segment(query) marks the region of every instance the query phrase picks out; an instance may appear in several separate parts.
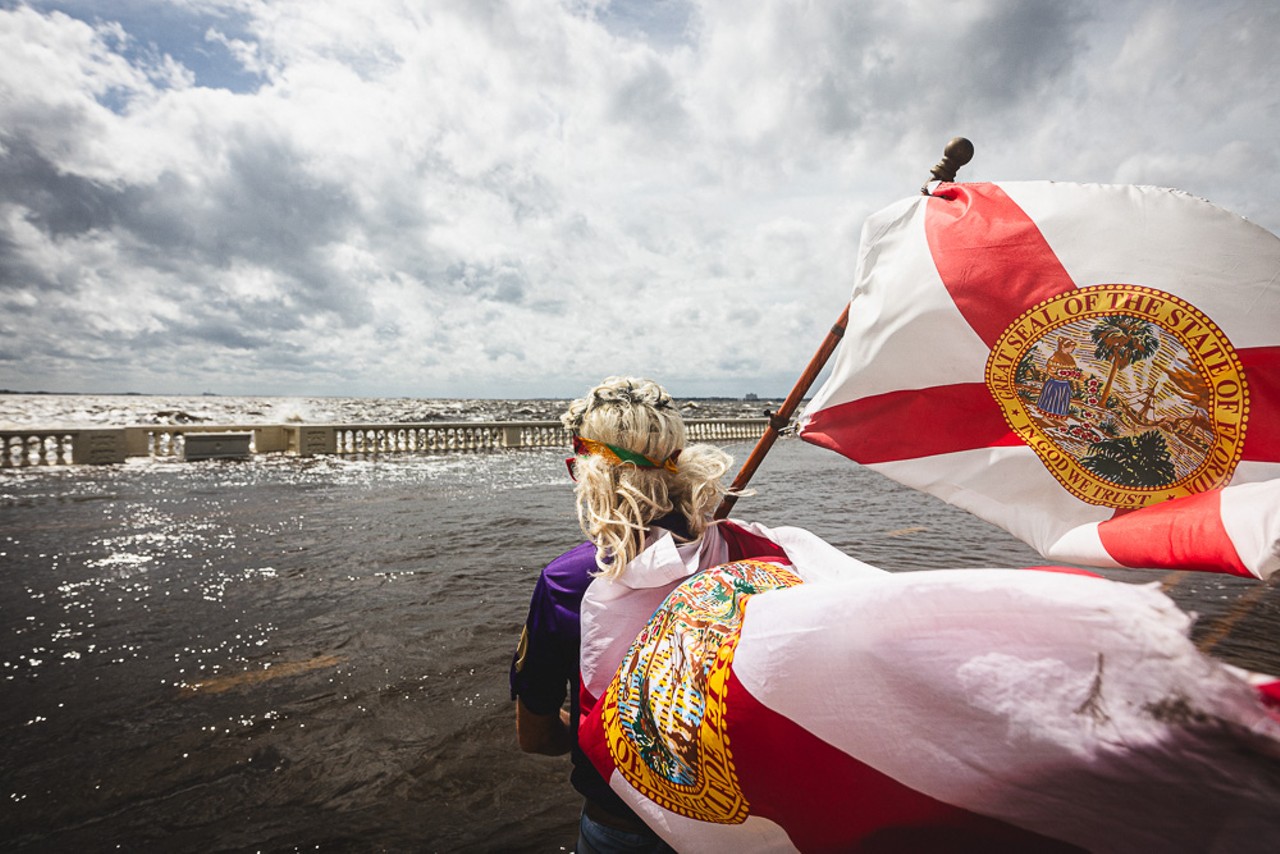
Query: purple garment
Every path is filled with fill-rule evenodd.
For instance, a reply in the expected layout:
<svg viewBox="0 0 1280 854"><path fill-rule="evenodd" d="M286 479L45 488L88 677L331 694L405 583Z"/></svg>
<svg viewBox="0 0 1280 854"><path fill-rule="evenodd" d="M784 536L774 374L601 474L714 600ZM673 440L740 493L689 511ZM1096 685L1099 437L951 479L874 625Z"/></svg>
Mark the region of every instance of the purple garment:
<svg viewBox="0 0 1280 854"><path fill-rule="evenodd" d="M578 745L577 737L580 714L580 615L581 601L597 570L595 546L588 542L571 549L550 562L543 570L535 586L525 627L510 670L511 697L520 699L529 711L543 715L558 713L567 695L570 703L573 769L570 782L578 792L613 815L632 819L643 824L631 809L610 787ZM688 525L681 515L673 513L653 522L653 526L664 528L685 539L689 538Z"/></svg>
<svg viewBox="0 0 1280 854"><path fill-rule="evenodd" d="M521 643L512 664L510 678L512 700L519 696L530 711L544 715L556 713L563 704L570 684L578 679L581 600L596 568L595 547L590 543L583 543L550 562L540 574L533 593Z"/></svg>
<svg viewBox="0 0 1280 854"><path fill-rule="evenodd" d="M558 713L567 695L570 702L571 727L573 744L571 783L580 794L615 815L640 820L610 787L578 746L577 735L580 712L579 704L580 614L581 600L597 569L594 544L584 543L554 559L543 570L535 586L521 642L511 665L510 682L512 698L519 697L529 711L545 715Z"/></svg>

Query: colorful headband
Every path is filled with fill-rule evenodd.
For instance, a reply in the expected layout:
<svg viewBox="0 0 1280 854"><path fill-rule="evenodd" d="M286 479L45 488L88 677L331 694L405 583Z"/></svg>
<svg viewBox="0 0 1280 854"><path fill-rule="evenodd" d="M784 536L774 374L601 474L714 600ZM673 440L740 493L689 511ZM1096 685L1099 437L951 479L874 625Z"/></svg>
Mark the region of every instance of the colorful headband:
<svg viewBox="0 0 1280 854"><path fill-rule="evenodd" d="M576 454L582 456L593 455L602 457L614 465L630 463L642 468L663 468L673 473L677 471L676 461L680 453L680 449L675 451L663 461L658 461L639 453L605 443L573 435L573 447Z"/></svg>

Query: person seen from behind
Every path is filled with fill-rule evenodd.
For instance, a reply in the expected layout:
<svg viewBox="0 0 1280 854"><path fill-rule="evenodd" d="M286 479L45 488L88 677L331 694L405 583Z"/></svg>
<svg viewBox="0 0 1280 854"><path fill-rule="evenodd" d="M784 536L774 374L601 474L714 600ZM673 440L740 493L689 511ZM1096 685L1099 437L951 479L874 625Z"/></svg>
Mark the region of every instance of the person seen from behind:
<svg viewBox="0 0 1280 854"><path fill-rule="evenodd" d="M713 514L726 492L722 479L732 464L730 456L712 445L687 445L685 424L669 393L652 380L612 376L570 405L560 420L571 433L575 455L567 461L574 480L578 519L587 541L552 560L542 571L533 591L528 615L511 668L510 683L516 706L518 743L525 752L552 755L571 754L571 784L585 798L579 826L578 854L597 852L668 852L672 850L621 800L578 746L581 606L587 587L598 577L605 583L620 576L634 559L668 533L678 543L697 542L713 523Z"/></svg>

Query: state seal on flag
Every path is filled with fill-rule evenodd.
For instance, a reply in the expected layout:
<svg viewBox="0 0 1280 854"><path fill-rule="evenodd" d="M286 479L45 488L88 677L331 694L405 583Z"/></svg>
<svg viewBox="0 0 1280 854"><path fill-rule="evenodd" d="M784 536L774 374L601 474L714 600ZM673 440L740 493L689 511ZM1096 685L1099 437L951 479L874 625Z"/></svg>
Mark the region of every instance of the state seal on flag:
<svg viewBox="0 0 1280 854"><path fill-rule="evenodd" d="M784 566L763 561L742 560L696 573L673 590L634 642L602 699L601 716L606 739L616 768L640 793L671 812L708 822L736 825L748 817L748 806L735 772L726 729L725 691L747 599L758 593L800 584L802 579Z"/></svg>
<svg viewBox="0 0 1280 854"><path fill-rule="evenodd" d="M984 380L1010 428L1030 447L1057 481L1075 497L1095 505L1132 509L1226 485L1240 460L1248 418L1248 390L1241 362L1226 335L1209 317L1185 300L1153 288L1129 284L1103 284L1067 291L1037 304L1004 329L989 353Z"/></svg>

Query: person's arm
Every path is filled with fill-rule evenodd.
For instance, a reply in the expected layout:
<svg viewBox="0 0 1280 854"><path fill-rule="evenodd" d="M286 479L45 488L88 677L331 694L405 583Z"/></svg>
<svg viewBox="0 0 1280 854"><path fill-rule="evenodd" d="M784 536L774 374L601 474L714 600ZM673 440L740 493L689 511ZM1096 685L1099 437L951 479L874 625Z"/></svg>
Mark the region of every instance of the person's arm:
<svg viewBox="0 0 1280 854"><path fill-rule="evenodd" d="M517 718L517 737L520 748L523 752L556 756L569 752L572 746L572 737L569 722L569 711L561 708L558 713L545 715L530 711L520 698L516 698Z"/></svg>

